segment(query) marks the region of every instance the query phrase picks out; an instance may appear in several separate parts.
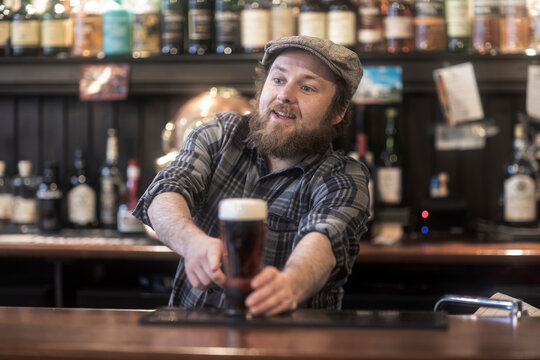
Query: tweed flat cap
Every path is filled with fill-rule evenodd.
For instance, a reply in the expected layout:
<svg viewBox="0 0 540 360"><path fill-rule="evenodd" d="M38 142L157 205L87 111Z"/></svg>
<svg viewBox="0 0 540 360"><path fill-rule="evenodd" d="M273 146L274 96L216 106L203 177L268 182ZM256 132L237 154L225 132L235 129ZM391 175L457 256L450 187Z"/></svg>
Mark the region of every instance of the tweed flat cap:
<svg viewBox="0 0 540 360"><path fill-rule="evenodd" d="M356 91L363 74L362 65L356 53L348 49L329 40L314 37L304 36L291 36L268 42L265 46L265 52L262 61L263 66L271 64L278 54L287 49L296 48L304 50L318 57L329 66L333 73L344 80L348 87L350 97L352 97Z"/></svg>

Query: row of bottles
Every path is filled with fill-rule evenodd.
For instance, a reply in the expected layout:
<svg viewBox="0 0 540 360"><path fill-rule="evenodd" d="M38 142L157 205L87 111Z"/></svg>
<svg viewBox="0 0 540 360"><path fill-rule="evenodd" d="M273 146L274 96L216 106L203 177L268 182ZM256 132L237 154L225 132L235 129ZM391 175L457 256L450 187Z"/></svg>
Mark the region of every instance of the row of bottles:
<svg viewBox="0 0 540 360"><path fill-rule="evenodd" d="M32 176L32 162L24 160L18 162L18 174L10 182L5 175L5 162L0 160L0 228L9 229L11 224L13 229L24 233L38 231L45 233L54 233L59 231L66 225L77 229L98 227L116 229L122 233L132 233L143 232L143 225L130 214L138 199L138 189L139 167L136 159L130 159L127 168L127 186L122 182L117 164L118 152L116 129L108 129L106 160L101 170L99 181L99 199L94 188L89 182L83 152L79 148L76 152L74 165L67 190L63 188L58 177L58 166L53 163L46 166L41 177ZM63 206L66 211L66 221L64 221Z"/></svg>
<svg viewBox="0 0 540 360"><path fill-rule="evenodd" d="M175 55L183 53L196 54L217 53L260 52L269 40L296 34L327 38L337 43L362 52L383 51L394 53L417 51L463 51L474 50L480 53L540 51L540 0L513 0L100 0L48 0L42 12L36 8L31 0L20 0L20 6L9 7L6 0L0 0L0 54L25 55L46 55L103 56L132 54L135 58L163 54Z"/></svg>

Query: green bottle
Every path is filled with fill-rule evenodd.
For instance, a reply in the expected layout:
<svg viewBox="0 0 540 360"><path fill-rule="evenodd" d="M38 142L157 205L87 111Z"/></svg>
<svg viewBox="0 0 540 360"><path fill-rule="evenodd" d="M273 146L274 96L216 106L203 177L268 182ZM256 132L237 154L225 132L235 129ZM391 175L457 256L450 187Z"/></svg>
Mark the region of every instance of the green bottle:
<svg viewBox="0 0 540 360"><path fill-rule="evenodd" d="M123 6L121 0L108 0L104 6L102 16L103 38L103 51L106 56L113 55L127 55L131 54L131 13L127 8Z"/></svg>
<svg viewBox="0 0 540 360"><path fill-rule="evenodd" d="M182 54L184 51L184 39L186 31L186 26L187 0L162 0L161 15L162 32L161 35L161 53L167 55L173 55Z"/></svg>
<svg viewBox="0 0 540 360"><path fill-rule="evenodd" d="M69 12L65 4L66 4L65 0L52 0L43 14L41 24L41 47L43 55L67 55L70 51L73 39L73 27Z"/></svg>
<svg viewBox="0 0 540 360"><path fill-rule="evenodd" d="M13 56L34 56L39 54L40 50L40 17L33 5L31 0L21 0L21 5L19 9L13 13L13 18L11 26L11 43Z"/></svg>

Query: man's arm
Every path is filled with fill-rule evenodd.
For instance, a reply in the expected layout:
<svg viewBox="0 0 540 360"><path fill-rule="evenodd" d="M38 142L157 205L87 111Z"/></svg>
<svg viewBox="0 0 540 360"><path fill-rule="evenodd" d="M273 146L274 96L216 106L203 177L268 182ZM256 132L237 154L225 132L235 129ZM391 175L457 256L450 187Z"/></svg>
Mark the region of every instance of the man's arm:
<svg viewBox="0 0 540 360"><path fill-rule="evenodd" d="M220 267L222 252L221 240L207 235L193 223L188 205L182 195L172 192L166 192L158 195L153 199L148 209L148 215L160 241L161 241L175 252L184 257L186 273L191 284L201 290L205 290L215 285L223 286L225 282L225 276Z"/></svg>
<svg viewBox="0 0 540 360"><path fill-rule="evenodd" d="M251 282L253 290L246 300L246 304L252 314L259 314L272 315L289 310L294 310L298 304L311 296L321 289L327 281L336 263L329 239L320 232L311 232L304 236L292 252L282 272L278 271L275 267L265 267Z"/></svg>

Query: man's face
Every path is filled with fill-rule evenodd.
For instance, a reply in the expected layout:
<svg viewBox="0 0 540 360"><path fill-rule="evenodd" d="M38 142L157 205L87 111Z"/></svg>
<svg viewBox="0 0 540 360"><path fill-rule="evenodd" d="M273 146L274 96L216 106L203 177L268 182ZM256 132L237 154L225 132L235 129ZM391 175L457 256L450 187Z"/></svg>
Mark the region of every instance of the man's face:
<svg viewBox="0 0 540 360"><path fill-rule="evenodd" d="M279 55L272 64L258 100L257 112L250 121L250 136L264 154L284 159L296 157L319 151L325 145L333 139L333 126L341 121L341 115L331 115L330 106L336 91L334 75L325 63L315 56L301 50L287 50Z"/></svg>

